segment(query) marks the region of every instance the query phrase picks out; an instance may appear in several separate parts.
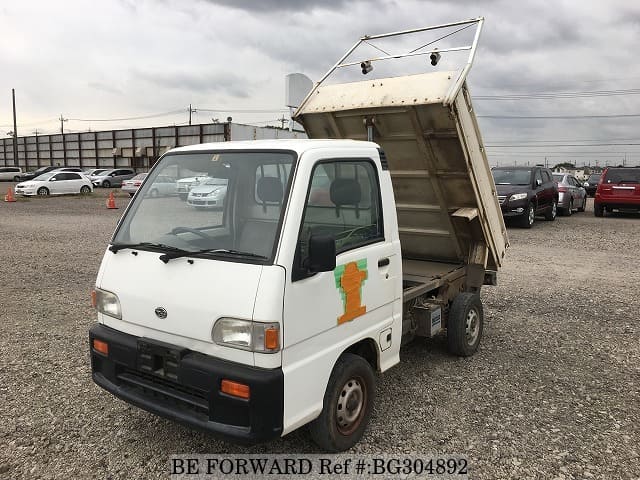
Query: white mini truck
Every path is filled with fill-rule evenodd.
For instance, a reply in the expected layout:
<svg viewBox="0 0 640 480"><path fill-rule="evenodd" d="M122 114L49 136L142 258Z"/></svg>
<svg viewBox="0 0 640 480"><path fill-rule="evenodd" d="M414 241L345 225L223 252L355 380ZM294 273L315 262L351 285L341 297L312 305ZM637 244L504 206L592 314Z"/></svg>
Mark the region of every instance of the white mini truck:
<svg viewBox="0 0 640 480"><path fill-rule="evenodd" d="M362 436L374 406L376 374L398 364L400 345L416 336L431 337L445 329L450 352L464 357L475 353L483 333L483 310L479 295L482 284L494 284L507 244L505 228L465 82L467 69L327 86L319 82L295 114L313 139L215 143L176 148L157 161L120 221L100 266L94 296L99 322L89 330L93 381L121 399L156 414L239 443L254 443L285 435L308 423L313 440L329 452L351 448ZM227 190L222 210L195 210L176 197L149 196L158 177L188 178L196 172L226 180Z"/></svg>

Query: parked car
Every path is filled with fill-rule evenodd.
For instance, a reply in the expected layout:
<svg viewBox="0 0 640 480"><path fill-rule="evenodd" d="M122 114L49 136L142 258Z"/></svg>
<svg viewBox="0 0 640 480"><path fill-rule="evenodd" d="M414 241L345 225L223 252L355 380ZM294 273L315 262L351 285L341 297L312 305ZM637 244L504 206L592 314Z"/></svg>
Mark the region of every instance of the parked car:
<svg viewBox="0 0 640 480"><path fill-rule="evenodd" d="M93 187L90 180L80 173L76 172L61 172L51 171L26 182L19 183L15 188L15 193L26 196L33 195L46 196L52 194L87 194L93 192Z"/></svg>
<svg viewBox="0 0 640 480"><path fill-rule="evenodd" d="M18 167L0 167L0 181L19 181L19 178L22 173L22 169Z"/></svg>
<svg viewBox="0 0 640 480"><path fill-rule="evenodd" d="M584 212L586 208L587 196L586 190L574 176L566 173L554 173L553 178L558 186L559 197L558 202L558 208L561 213L567 216L572 215L574 208L579 212Z"/></svg>
<svg viewBox="0 0 640 480"><path fill-rule="evenodd" d="M640 211L640 168L622 167L608 167L604 171L600 182L595 193L594 206L594 212L595 216L600 217L604 216L605 211L610 212L614 210L631 210Z"/></svg>
<svg viewBox="0 0 640 480"><path fill-rule="evenodd" d="M601 174L591 174L584 183L583 185L587 192L588 196L594 197L596 192L597 186L601 177Z"/></svg>
<svg viewBox="0 0 640 480"><path fill-rule="evenodd" d="M123 180L121 190L127 193L131 196L133 196L140 186L148 174L149 173L141 173L128 180Z"/></svg>
<svg viewBox="0 0 640 480"><path fill-rule="evenodd" d="M552 177L551 171L547 168L537 166L535 167L495 167L492 171L503 216L506 219L513 219L521 226L525 228L531 228L537 215L544 215L545 219L551 221L555 220L559 195L558 188Z"/></svg>
<svg viewBox="0 0 640 480"><path fill-rule="evenodd" d="M176 183L176 189L180 199L186 202L190 189L197 185L201 182L209 178L206 174L202 174L191 177L187 177L178 179Z"/></svg>
<svg viewBox="0 0 640 480"><path fill-rule="evenodd" d="M59 168L61 168L57 166L46 166L38 168L34 171L29 171L31 172L24 173L19 177L18 182L22 182L34 179L42 174L50 172Z"/></svg>
<svg viewBox="0 0 640 480"><path fill-rule="evenodd" d="M85 176L89 177L93 175L96 175L110 169L106 168L97 168L95 169L91 169L85 170L82 172Z"/></svg>
<svg viewBox="0 0 640 480"><path fill-rule="evenodd" d="M123 181L133 178L136 174L133 169L125 168L119 168L117 169L112 169L104 171L96 175L89 177L93 184L95 186L107 188L114 187L120 187Z"/></svg>
<svg viewBox="0 0 640 480"><path fill-rule="evenodd" d="M197 186L192 187L188 194L187 203L189 205L198 208L205 208L222 209L224 205L224 201L226 196L228 180L219 178L207 178L199 183Z"/></svg>

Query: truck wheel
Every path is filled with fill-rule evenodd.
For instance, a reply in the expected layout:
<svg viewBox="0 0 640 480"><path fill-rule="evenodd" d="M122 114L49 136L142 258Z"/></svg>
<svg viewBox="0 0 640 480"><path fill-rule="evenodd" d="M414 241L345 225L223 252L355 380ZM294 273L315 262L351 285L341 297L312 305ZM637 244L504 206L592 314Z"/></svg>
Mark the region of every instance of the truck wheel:
<svg viewBox="0 0 640 480"><path fill-rule="evenodd" d="M548 210L545 214L545 219L548 221L554 221L557 215L557 201L553 200L551 209Z"/></svg>
<svg viewBox="0 0 640 480"><path fill-rule="evenodd" d="M469 356L475 353L479 345L483 330L483 307L479 295L475 293L464 292L459 294L454 299L449 314L447 324L447 340L450 353L460 356Z"/></svg>
<svg viewBox="0 0 640 480"><path fill-rule="evenodd" d="M309 426L312 439L319 447L328 452L338 452L347 450L356 444L361 438L369 422L375 398L375 378L371 367L366 360L355 354L345 353L338 360L333 370L324 396L322 413Z"/></svg>

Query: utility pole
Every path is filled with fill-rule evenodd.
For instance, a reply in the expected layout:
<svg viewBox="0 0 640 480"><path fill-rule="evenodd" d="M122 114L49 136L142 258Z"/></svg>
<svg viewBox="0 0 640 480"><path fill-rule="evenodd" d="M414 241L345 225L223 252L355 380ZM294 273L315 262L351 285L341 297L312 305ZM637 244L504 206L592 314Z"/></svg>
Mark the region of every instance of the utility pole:
<svg viewBox="0 0 640 480"><path fill-rule="evenodd" d="M64 122L68 121L68 119L63 118L63 115L61 114L59 119L61 123L61 129L60 127L61 134L64 134Z"/></svg>
<svg viewBox="0 0 640 480"><path fill-rule="evenodd" d="M14 164L17 168L19 165L18 159L17 136L17 129L16 114L15 93L15 89L12 89L12 94L13 116L13 156ZM26 151L25 153L25 163L26 161ZM26 171L26 164L25 169Z"/></svg>
<svg viewBox="0 0 640 480"><path fill-rule="evenodd" d="M192 108L192 106L193 105L189 104L188 113L189 111L189 125L192 125L192 113L196 113L197 111L197 109Z"/></svg>
<svg viewBox="0 0 640 480"><path fill-rule="evenodd" d="M284 116L284 113L282 117L280 120L281 124L281 128L284 129L284 125L286 120Z"/></svg>

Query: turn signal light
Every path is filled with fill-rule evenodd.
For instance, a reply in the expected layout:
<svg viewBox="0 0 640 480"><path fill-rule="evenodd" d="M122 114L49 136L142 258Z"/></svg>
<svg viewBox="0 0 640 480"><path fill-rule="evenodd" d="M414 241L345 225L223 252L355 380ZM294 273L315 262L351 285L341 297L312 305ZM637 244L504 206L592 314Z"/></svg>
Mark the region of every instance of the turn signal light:
<svg viewBox="0 0 640 480"><path fill-rule="evenodd" d="M108 345L107 343L97 339L93 339L93 349L98 352L106 356L108 356Z"/></svg>
<svg viewBox="0 0 640 480"><path fill-rule="evenodd" d="M93 308L96 308L97 302L96 296L96 292L95 289L91 291L91 304Z"/></svg>
<svg viewBox="0 0 640 480"><path fill-rule="evenodd" d="M269 328L265 330L264 342L265 350L277 350L279 347L279 334L278 329L273 328Z"/></svg>
<svg viewBox="0 0 640 480"><path fill-rule="evenodd" d="M250 399L250 389L248 385L243 384L229 380L223 379L221 383L220 392L236 397L244 399Z"/></svg>

